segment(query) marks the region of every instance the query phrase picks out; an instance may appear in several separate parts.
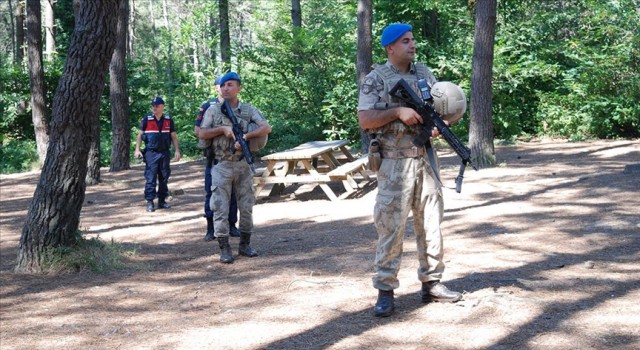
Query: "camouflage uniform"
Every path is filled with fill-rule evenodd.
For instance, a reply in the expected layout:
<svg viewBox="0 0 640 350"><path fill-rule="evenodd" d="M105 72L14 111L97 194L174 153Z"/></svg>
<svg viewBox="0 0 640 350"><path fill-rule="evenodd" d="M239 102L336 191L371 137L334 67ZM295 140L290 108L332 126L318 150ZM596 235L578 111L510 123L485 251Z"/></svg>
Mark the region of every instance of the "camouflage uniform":
<svg viewBox="0 0 640 350"><path fill-rule="evenodd" d="M414 225L419 263L418 279L423 282L440 280L444 269L442 241L440 226L443 216L443 201L437 156L433 147L417 148L411 142L423 128L421 124L408 126L398 119L380 128L368 130L380 141L382 161L378 174L378 192L374 209L374 220L378 235L378 240L374 265L375 274L372 279L374 287L381 290L391 290L399 287L397 276L401 262L404 232L409 213L413 212ZM412 64L410 72L403 74L387 61L367 75L361 87L358 110L386 109L385 103L401 103L387 93L399 79L403 79L418 92L416 81L425 77L430 86L436 82L435 76L421 63Z"/></svg>
<svg viewBox="0 0 640 350"><path fill-rule="evenodd" d="M230 228L228 218L229 206L232 187L236 189L237 202L240 215L239 222L239 230L243 233L253 233L253 221L252 212L255 201L253 190L253 174L248 164L242 156L242 151L236 151L232 154L232 148L235 142L223 135L221 135L209 141L217 164L212 167L211 171L212 179L210 207L214 214L214 229L216 237L228 237ZM259 110L247 103L239 103L233 111L245 134L250 122L259 123L266 120ZM222 126L232 126L231 120L221 112L222 103L211 106L206 112L201 125L202 129ZM201 148L204 141L200 140Z"/></svg>

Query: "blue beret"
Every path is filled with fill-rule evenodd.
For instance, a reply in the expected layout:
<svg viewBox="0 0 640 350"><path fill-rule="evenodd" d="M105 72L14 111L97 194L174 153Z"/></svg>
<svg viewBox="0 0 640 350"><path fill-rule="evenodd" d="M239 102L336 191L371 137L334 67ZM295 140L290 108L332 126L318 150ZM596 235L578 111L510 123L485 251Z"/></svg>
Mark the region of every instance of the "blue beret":
<svg viewBox="0 0 640 350"><path fill-rule="evenodd" d="M222 77L220 80L220 85L226 84L224 83L231 80L235 80L241 83L241 80L239 75L235 72L229 72L223 76Z"/></svg>
<svg viewBox="0 0 640 350"><path fill-rule="evenodd" d="M402 23L393 23L384 28L381 39L381 45L384 47L391 44L407 32L412 31L412 26L408 24Z"/></svg>
<svg viewBox="0 0 640 350"><path fill-rule="evenodd" d="M158 96L153 100L152 100L151 104L154 105L160 105L160 104L164 105L165 103L163 99L161 98L163 97Z"/></svg>

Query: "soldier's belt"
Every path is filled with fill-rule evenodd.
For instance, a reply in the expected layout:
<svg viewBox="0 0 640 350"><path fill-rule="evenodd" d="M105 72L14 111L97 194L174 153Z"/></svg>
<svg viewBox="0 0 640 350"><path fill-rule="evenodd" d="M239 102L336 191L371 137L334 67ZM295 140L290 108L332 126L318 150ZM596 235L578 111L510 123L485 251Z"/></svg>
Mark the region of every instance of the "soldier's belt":
<svg viewBox="0 0 640 350"><path fill-rule="evenodd" d="M384 150L381 151L381 157L387 159L393 159L412 158L421 157L425 155L425 147L411 147L413 148L406 149Z"/></svg>

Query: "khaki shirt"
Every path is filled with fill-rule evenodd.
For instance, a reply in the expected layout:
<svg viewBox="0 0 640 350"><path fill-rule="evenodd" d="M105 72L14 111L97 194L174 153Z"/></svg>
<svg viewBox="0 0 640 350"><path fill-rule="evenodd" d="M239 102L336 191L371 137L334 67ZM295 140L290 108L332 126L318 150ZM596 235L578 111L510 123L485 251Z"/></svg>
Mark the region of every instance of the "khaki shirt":
<svg viewBox="0 0 640 350"><path fill-rule="evenodd" d="M233 139L227 138L224 134L209 140L200 140L203 141L210 141L210 146L216 160L239 160L243 154L241 150L235 151ZM248 133L248 123L253 122L259 125L263 121L267 120L258 109L249 104L240 102L236 108L232 109L244 133ZM232 127L232 123L231 119L222 113L221 109L222 103L217 103L208 108L204 115L201 125L202 129L219 127L220 126L227 126Z"/></svg>
<svg viewBox="0 0 640 350"><path fill-rule="evenodd" d="M415 64L411 65L410 71L406 73L402 73L388 61L383 65L386 67L387 77L384 77L375 69L366 76L361 86L359 97L358 110L375 110L378 103L383 102L399 104L399 101L389 95L389 92L400 79L404 79L419 95L417 80L422 79L427 79L427 84L432 85L437 81L431 72L422 64L422 68L418 69ZM400 151L415 148L412 142L415 137L422 131L423 126L420 124L409 126L405 125L401 120L396 120L379 128L367 130L370 133L375 134L380 142L380 146L382 150L391 151ZM425 76L419 76L418 70L423 70Z"/></svg>

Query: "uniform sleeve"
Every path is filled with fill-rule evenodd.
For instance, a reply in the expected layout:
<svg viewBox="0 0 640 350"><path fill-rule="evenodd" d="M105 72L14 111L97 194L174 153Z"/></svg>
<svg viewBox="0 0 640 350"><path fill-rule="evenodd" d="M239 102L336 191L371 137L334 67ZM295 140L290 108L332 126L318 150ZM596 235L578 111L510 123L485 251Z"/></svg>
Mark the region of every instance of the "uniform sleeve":
<svg viewBox="0 0 640 350"><path fill-rule="evenodd" d="M172 133L176 132L175 127L174 119L172 117L170 120L170 132Z"/></svg>
<svg viewBox="0 0 640 350"><path fill-rule="evenodd" d="M360 89L358 105L358 110L371 110L375 109L375 104L381 100L381 95L384 90L384 84L382 81L374 71L372 71L365 77L361 85Z"/></svg>
<svg viewBox="0 0 640 350"><path fill-rule="evenodd" d="M209 128L213 127L214 116L216 108L207 108L204 112L202 120L200 126L202 128Z"/></svg>
<svg viewBox="0 0 640 350"><path fill-rule="evenodd" d="M144 131L146 126L146 122L147 120L146 116L142 118L140 122L139 129L139 130Z"/></svg>
<svg viewBox="0 0 640 350"><path fill-rule="evenodd" d="M251 114L251 117L250 122L253 122L257 124L260 124L260 122L265 121L266 121L266 119L260 111L256 108L252 106L253 110Z"/></svg>
<svg viewBox="0 0 640 350"><path fill-rule="evenodd" d="M197 114L197 116L195 122L195 126L196 126L200 127L205 113L209 107L210 106L210 102L206 102L202 104Z"/></svg>

